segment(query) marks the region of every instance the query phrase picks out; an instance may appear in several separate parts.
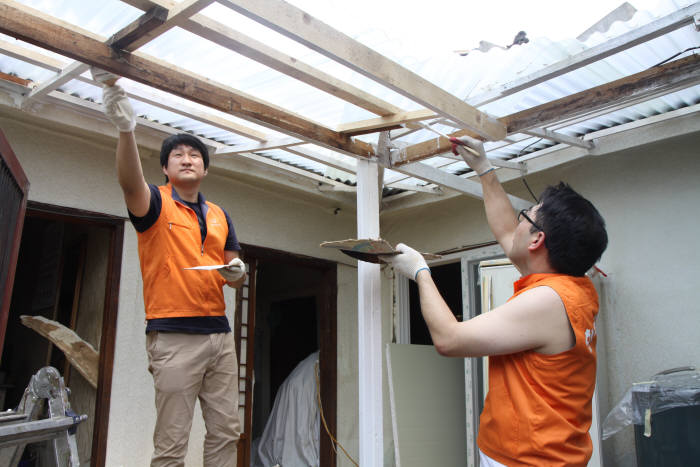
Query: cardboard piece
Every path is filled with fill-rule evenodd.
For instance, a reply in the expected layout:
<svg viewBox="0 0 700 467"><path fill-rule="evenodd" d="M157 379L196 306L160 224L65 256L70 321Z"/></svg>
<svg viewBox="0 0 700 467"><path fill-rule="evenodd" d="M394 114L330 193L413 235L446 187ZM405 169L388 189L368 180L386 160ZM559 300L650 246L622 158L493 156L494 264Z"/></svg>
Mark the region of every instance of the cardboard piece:
<svg viewBox="0 0 700 467"><path fill-rule="evenodd" d="M390 243L385 240L381 239L349 239L338 241L327 241L320 244L321 247L334 248L340 249L344 253L354 258L371 263L382 264L386 264L382 257L391 256L399 254ZM421 253L426 260L439 259L440 255L428 253Z"/></svg>

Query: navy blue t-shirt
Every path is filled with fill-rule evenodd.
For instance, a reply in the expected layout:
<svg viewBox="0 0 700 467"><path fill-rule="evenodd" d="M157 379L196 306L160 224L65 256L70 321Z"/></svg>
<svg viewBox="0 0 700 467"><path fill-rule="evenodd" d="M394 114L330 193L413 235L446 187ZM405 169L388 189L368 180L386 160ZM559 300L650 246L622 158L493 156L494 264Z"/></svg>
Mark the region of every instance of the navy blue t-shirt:
<svg viewBox="0 0 700 467"><path fill-rule="evenodd" d="M147 320L146 333L153 331L204 334L230 332L231 329L226 316L205 316L201 317L190 317L160 318ZM142 233L155 224L161 213L162 203L161 193L157 186L149 184L151 195L149 209L144 217L136 217L129 211L129 217L136 230ZM202 241L206 238L207 232L206 222L203 216L203 207L205 200L202 194L198 193L198 203L193 203L182 200L173 187L173 198L194 210L198 219ZM224 251L240 251L241 247L238 242L232 222L227 212L222 207L228 226L228 234L225 244Z"/></svg>

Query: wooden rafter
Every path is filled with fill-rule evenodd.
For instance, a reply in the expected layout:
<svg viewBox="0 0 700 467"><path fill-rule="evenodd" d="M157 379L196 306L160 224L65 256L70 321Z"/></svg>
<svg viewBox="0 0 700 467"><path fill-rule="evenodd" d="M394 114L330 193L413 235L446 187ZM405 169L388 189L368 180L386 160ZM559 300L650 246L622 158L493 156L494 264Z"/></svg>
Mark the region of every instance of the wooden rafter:
<svg viewBox="0 0 700 467"><path fill-rule="evenodd" d="M568 118L572 118L624 103L630 106L634 99L647 99L653 96L673 92L700 82L700 55L691 56L649 69L639 73L550 102L503 117L500 120L507 124L509 134L517 133L535 128L539 128ZM393 161L394 165L401 165L421 160L449 151L452 147L448 141L441 139L437 145L434 139L404 148L398 155L397 159ZM450 136L477 136L465 130L460 130Z"/></svg>
<svg viewBox="0 0 700 467"><path fill-rule="evenodd" d="M144 89L136 89L125 85L125 89L129 97L165 110L182 115L189 118L193 118L207 124L260 142L268 140L268 136L264 133L204 111L197 109L192 106L180 101L176 102L172 97L162 93L158 94ZM0 52L17 59L58 73L69 68L64 63L24 47L0 39ZM96 84L91 79L76 74L73 79L90 84ZM52 89L47 89L46 94L50 93Z"/></svg>
<svg viewBox="0 0 700 467"><path fill-rule="evenodd" d="M417 122L437 117L435 112L425 109L415 111L403 112L388 116L361 121L348 123L336 126L336 130L345 135L351 136L368 133L376 132L380 130L385 131L400 127L402 125L409 123Z"/></svg>
<svg viewBox="0 0 700 467"><path fill-rule="evenodd" d="M215 0L188 0L182 2L175 7L168 9L158 6L154 6L145 12L146 13L110 38L109 43L112 47L123 50L133 51L174 27L182 25L188 18L197 13L202 9L211 4Z"/></svg>
<svg viewBox="0 0 700 467"><path fill-rule="evenodd" d="M8 0L0 5L0 31L4 33L91 65L97 66L117 74L158 88L216 109L305 140L346 153L365 157L373 153L370 145L347 137L325 127L248 95L218 84L193 73L177 69L171 65L137 52L116 55L112 49L101 41L82 33L77 28L47 19L34 10Z"/></svg>
<svg viewBox="0 0 700 467"><path fill-rule="evenodd" d="M491 140L499 140L505 137L505 129L499 121L467 104L456 97L407 69L316 19L296 7L279 0L267 0L263 2L255 0L218 0L223 4L244 15L348 67L443 116Z"/></svg>
<svg viewBox="0 0 700 467"><path fill-rule="evenodd" d="M647 99L653 94L673 92L700 82L700 55L694 55L654 67L645 71L550 102L501 118L507 124L509 133L515 133L537 127L545 126L557 121L573 117L641 97Z"/></svg>
<svg viewBox="0 0 700 467"><path fill-rule="evenodd" d="M381 116L386 116L403 112L403 110L356 87L342 81L302 62L297 59L282 53L254 39L244 35L219 22L198 13L179 25L184 29L269 67L364 109ZM176 4L169 0L121 0L125 3L143 10L158 6L171 10Z"/></svg>

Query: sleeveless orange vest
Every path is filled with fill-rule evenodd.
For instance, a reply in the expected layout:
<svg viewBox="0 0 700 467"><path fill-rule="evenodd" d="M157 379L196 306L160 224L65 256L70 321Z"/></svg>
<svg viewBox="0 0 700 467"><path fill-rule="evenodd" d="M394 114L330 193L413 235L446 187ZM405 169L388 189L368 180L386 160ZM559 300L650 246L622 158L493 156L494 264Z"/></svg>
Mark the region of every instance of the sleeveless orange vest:
<svg viewBox="0 0 700 467"><path fill-rule="evenodd" d="M596 376L596 334L594 321L598 311L598 296L590 279L559 274L531 274L514 283L515 294L511 298L535 287L546 286L552 288L562 299L576 339L574 347L559 354L547 355L531 351L489 357L489 390L481 416L478 438L478 446L487 456L510 467L523 466L585 466L592 453L592 443L588 432L592 421L592 400Z"/></svg>
<svg viewBox="0 0 700 467"><path fill-rule="evenodd" d="M173 199L172 185L159 186L162 199L162 207L160 215L154 225L142 233L138 233L138 248L142 274L146 319L183 317L220 316L225 314L225 306L222 288L226 281L217 271L186 270L182 268L204 265L224 264L224 248L228 232L228 225L223 210L214 204L207 201L203 214L207 225L207 234L203 244L201 240L201 235L196 213L184 204Z"/></svg>

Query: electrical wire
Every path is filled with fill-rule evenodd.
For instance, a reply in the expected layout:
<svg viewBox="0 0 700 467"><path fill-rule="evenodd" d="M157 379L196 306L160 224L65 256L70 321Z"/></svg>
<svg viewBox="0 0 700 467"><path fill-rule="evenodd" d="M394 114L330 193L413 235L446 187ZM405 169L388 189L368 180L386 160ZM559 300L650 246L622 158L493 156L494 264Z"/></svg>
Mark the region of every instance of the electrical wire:
<svg viewBox="0 0 700 467"><path fill-rule="evenodd" d="M521 179L528 191L535 201L535 203L539 203L539 201L536 195L534 194L526 180L524 176L521 171ZM544 138L540 138L532 142L520 150L518 154L514 157L516 158L521 156L526 149L535 144L540 142Z"/></svg>
<svg viewBox="0 0 700 467"><path fill-rule="evenodd" d="M666 59L656 64L649 68L653 68L661 65L686 52L697 49L700 49L700 46L694 46L686 49L673 55Z"/></svg>
<svg viewBox="0 0 700 467"><path fill-rule="evenodd" d="M326 432L332 441L333 450L337 453L337 447L340 447L343 452L350 461L357 467L359 467L359 465L349 454L342 445L331 433L327 425L325 418L321 401L320 392L319 368L319 364L317 360L314 367L315 371L316 385L317 402L318 402L321 420Z"/></svg>

